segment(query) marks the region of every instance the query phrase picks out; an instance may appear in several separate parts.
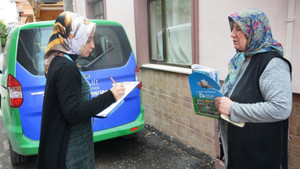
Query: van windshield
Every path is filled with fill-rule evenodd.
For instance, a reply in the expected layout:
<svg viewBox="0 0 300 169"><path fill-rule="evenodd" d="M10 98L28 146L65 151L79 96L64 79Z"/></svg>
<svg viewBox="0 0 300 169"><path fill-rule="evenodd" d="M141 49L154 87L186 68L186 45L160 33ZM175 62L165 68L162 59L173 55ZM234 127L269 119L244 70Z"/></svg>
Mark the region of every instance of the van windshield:
<svg viewBox="0 0 300 169"><path fill-rule="evenodd" d="M105 69L124 66L127 62L131 53L131 47L128 40L125 32L122 27L118 26L103 26L97 25L94 39L95 47L92 53L88 58L79 57L76 62L80 66L83 71L87 71ZM34 75L44 75L44 66L43 62L45 50L47 46L51 32L52 32L52 27L42 27L33 29L21 30L20 32L18 46L18 50L17 61L29 72Z"/></svg>

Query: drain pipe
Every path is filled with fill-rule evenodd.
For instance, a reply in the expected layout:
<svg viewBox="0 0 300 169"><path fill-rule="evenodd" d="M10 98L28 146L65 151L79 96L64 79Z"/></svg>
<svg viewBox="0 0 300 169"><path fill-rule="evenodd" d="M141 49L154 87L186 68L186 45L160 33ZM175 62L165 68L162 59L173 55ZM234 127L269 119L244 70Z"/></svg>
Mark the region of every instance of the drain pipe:
<svg viewBox="0 0 300 169"><path fill-rule="evenodd" d="M285 58L291 61L292 52L293 38L294 33L293 32L295 12L295 0L289 0L288 3L288 17L286 21L287 25L287 32L286 41L285 54Z"/></svg>

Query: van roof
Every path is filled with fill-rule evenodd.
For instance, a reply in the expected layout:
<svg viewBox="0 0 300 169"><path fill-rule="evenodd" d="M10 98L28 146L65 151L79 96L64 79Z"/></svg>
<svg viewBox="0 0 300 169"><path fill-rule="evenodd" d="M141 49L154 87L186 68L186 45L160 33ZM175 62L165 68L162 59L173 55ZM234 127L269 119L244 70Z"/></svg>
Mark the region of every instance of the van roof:
<svg viewBox="0 0 300 169"><path fill-rule="evenodd" d="M21 30L26 29L28 29L40 27L46 27L53 26L53 25L55 21L53 20L51 21L44 21L34 22L22 25L19 26L19 27ZM90 21L96 23L96 25L106 25L117 26L121 26L121 24L117 22L114 21L102 20L91 19Z"/></svg>

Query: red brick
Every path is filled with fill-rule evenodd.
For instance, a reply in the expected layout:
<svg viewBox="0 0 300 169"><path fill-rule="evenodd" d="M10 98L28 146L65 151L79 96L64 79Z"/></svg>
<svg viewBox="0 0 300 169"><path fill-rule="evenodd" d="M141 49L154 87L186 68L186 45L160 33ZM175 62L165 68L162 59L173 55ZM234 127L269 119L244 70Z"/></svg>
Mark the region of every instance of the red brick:
<svg viewBox="0 0 300 169"><path fill-rule="evenodd" d="M297 123L296 124L297 115L291 114L290 119L289 118L290 122L289 120L290 126L292 126L296 127Z"/></svg>
<svg viewBox="0 0 300 169"><path fill-rule="evenodd" d="M289 155L288 161L289 159L289 165L296 168L296 169L300 169L300 158L295 156Z"/></svg>
<svg viewBox="0 0 300 169"><path fill-rule="evenodd" d="M291 134L291 139L290 144L291 144L295 145L300 146L300 137L292 135Z"/></svg>
<svg viewBox="0 0 300 169"><path fill-rule="evenodd" d="M289 132L289 133L293 135L297 135L297 127L291 126L290 125ZM299 129L299 131L300 131L300 130ZM299 135L298 134L298 136L299 136Z"/></svg>
<svg viewBox="0 0 300 169"><path fill-rule="evenodd" d="M300 94L293 94L293 102L296 103L300 103Z"/></svg>

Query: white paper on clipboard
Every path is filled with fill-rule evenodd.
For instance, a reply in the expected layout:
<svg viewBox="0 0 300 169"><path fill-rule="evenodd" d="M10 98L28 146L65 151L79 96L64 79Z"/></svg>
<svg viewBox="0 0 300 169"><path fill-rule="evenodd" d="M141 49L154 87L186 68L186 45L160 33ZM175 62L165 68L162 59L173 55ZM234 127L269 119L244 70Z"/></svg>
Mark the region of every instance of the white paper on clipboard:
<svg viewBox="0 0 300 169"><path fill-rule="evenodd" d="M125 87L125 92L123 96L114 103L112 104L104 110L97 114L96 113L96 117L100 117L103 118L107 117L108 114L112 113L120 106L124 103L124 100L129 93L141 82L133 81L129 81L131 82L123 82L123 83Z"/></svg>

